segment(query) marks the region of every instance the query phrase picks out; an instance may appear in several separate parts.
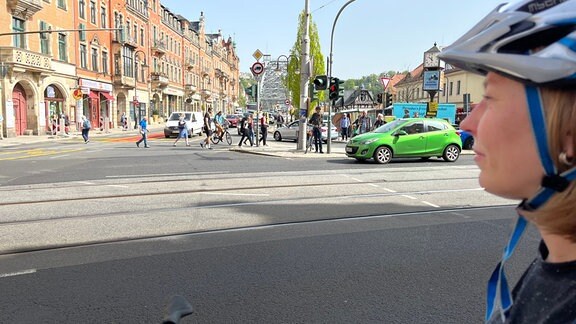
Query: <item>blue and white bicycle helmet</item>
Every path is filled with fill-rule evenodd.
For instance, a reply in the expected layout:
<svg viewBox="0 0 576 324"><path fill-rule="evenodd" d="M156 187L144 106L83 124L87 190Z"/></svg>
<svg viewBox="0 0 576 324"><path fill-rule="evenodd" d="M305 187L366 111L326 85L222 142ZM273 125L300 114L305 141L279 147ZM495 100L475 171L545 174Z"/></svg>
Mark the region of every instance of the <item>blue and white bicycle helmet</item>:
<svg viewBox="0 0 576 324"><path fill-rule="evenodd" d="M492 71L516 80L525 84L529 114L541 162L546 174L542 181L540 190L535 196L523 201L519 207L526 210L536 210L547 202L555 193L564 191L576 177L576 167L560 174L551 158L547 138L547 129L540 91L540 87L548 87L576 89L576 0L524 0L511 5L503 4L491 12L468 32L442 51L440 58L446 62L461 69L482 74ZM486 321L498 311L503 318L513 303L504 271L504 264L511 256L527 224L523 216L519 216L516 226L504 251L502 259L492 274L488 286Z"/></svg>

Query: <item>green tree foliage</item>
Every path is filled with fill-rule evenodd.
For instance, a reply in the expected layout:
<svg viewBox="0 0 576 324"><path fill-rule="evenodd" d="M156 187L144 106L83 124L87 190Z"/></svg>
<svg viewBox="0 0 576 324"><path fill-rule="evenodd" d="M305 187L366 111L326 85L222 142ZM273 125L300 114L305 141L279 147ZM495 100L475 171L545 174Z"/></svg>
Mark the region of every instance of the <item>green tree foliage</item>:
<svg viewBox="0 0 576 324"><path fill-rule="evenodd" d="M290 52L290 58L288 64L288 71L287 76L283 81L285 86L291 93L291 100L294 106L298 107L300 102L300 71L301 63L300 63L302 51L301 40L305 33L305 15L303 10L299 16L299 21L296 41ZM324 56L321 51L317 25L312 21L312 17L310 15L310 28L309 32L310 42L310 58L313 64L312 74L310 77L310 82L312 82L316 75L325 75L326 67L325 68ZM320 101L325 100L325 91L319 91L318 96ZM308 112L310 113L318 104L317 100L311 103Z"/></svg>

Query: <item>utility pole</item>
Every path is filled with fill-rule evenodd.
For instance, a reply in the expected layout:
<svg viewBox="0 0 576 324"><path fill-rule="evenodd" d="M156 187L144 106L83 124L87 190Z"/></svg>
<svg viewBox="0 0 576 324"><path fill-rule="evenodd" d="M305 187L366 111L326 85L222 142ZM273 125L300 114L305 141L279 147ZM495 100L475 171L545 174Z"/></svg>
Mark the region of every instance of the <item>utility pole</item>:
<svg viewBox="0 0 576 324"><path fill-rule="evenodd" d="M305 0L305 9L304 13L305 17L305 31L301 42L302 54L301 52L300 85L300 109L299 113L302 114L303 109L307 113L300 117L299 134L297 148L299 150L304 150L306 141L307 131L308 96L308 90L310 75L310 63L309 59L310 43L310 38L309 34L310 30L310 23L309 0Z"/></svg>

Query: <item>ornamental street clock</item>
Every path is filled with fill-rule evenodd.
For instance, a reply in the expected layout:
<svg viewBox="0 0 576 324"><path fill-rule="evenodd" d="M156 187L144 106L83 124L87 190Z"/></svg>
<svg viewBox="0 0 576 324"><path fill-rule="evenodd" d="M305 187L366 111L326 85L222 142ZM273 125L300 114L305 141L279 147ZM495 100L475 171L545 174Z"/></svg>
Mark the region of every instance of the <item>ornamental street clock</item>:
<svg viewBox="0 0 576 324"><path fill-rule="evenodd" d="M430 101L428 104L427 117L436 117L437 105L438 104L434 102L434 98L436 94L440 89L441 70L440 65L439 55L441 51L438 48L436 43L434 43L434 46L425 52L423 58L423 90L428 92L430 97Z"/></svg>

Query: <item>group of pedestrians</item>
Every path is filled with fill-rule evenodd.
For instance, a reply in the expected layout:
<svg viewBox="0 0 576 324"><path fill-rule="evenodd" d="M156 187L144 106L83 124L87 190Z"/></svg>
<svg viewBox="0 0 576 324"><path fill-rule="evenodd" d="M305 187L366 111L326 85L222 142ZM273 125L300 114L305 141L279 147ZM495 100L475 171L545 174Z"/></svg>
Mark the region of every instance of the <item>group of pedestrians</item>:
<svg viewBox="0 0 576 324"><path fill-rule="evenodd" d="M240 148L243 144L246 145L249 141L250 146L254 146L256 140L255 138L254 127L260 127L260 138L258 139L258 143L262 143L262 145L267 146L267 140L269 124L269 115L265 112L259 112L259 118L254 126L254 116L252 113L244 116L241 120L239 125L240 129L241 138L238 144Z"/></svg>
<svg viewBox="0 0 576 324"><path fill-rule="evenodd" d="M373 124L370 116L364 110L359 117L353 122L351 122L351 117L350 113L347 113L342 116L340 120L340 139L343 141L347 141L351 137L361 134L369 132L387 123L385 122L383 114L379 113Z"/></svg>

